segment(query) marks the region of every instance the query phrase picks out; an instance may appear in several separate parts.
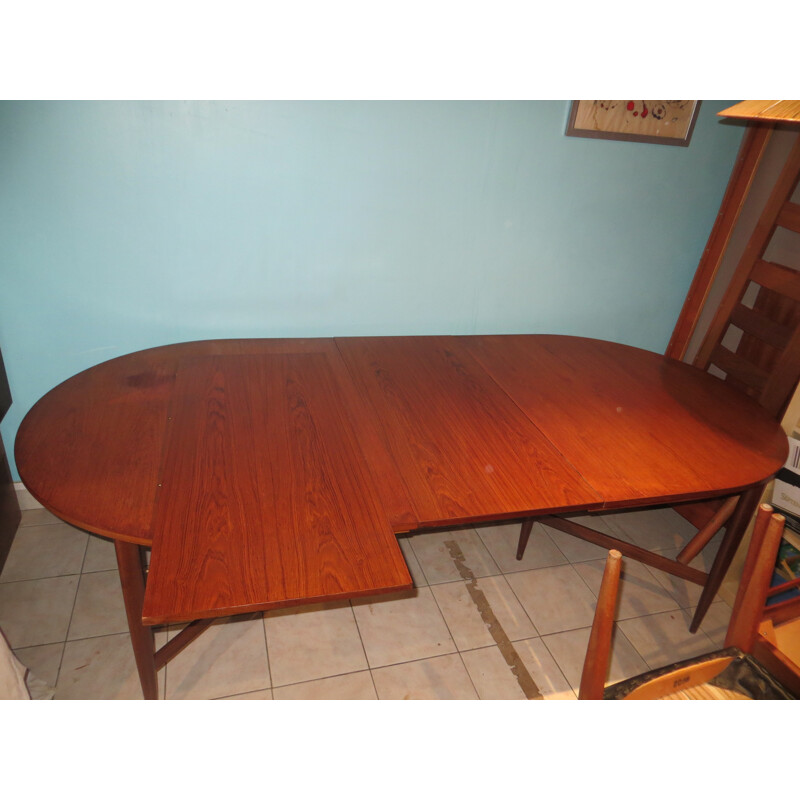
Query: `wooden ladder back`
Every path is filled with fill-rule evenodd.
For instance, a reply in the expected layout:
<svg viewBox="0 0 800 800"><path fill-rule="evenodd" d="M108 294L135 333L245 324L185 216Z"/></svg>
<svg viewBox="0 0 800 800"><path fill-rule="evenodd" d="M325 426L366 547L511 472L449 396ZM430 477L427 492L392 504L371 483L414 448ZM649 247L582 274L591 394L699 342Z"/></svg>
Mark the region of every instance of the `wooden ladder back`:
<svg viewBox="0 0 800 800"><path fill-rule="evenodd" d="M694 361L695 366L706 369L713 365L726 374L725 379L744 392L756 398L760 404L776 416L781 414L800 377L800 271L765 259L765 252L777 228L784 228L800 234L800 204L793 202L792 197L800 178L800 134L798 136L744 251L725 295ZM741 338L733 348L722 342L731 326L741 331ZM752 298L752 283L757 287L757 294Z"/></svg>

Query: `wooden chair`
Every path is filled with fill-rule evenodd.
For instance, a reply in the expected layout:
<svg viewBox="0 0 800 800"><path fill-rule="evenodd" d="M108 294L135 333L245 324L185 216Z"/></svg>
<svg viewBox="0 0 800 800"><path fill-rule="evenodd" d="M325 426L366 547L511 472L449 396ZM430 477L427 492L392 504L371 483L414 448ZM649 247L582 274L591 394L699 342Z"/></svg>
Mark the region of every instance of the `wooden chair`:
<svg viewBox="0 0 800 800"><path fill-rule="evenodd" d="M800 272L786 265L765 260L766 250L779 227L800 233L800 204L791 201L800 180L800 132L777 179L693 364L716 375L750 396L780 420L800 380ZM756 487L745 494L674 506L675 510L699 530L670 564L652 554L563 519L543 518L541 523L608 548L619 548L625 555L683 578L700 582L704 588L689 630L696 632L726 575L748 523L760 502L763 487ZM731 207L741 205L769 137L770 129L754 127L745 139L740 157L703 261L718 262L731 231L722 236L720 226L732 227L738 214L728 213ZM699 555L724 525L727 532L708 574L688 569L690 562ZM666 354L682 358L689 335L676 333L688 326L683 313ZM534 520L523 521L516 558L521 560ZM693 284L686 305L698 293Z"/></svg>
<svg viewBox="0 0 800 800"><path fill-rule="evenodd" d="M647 673L604 688L608 670L621 568L621 554L615 550L609 552L597 604L579 690L579 699L797 699L800 695L800 597L769 606L765 605L768 597L800 584L800 578L770 591L769 586L785 521L783 515L775 514L769 504L760 504L752 539L726 637L724 649Z"/></svg>
<svg viewBox="0 0 800 800"><path fill-rule="evenodd" d="M788 265L765 260L765 254L775 234L780 228L800 233L800 204L793 202L792 197L800 180L800 132L779 175L701 345L692 363L699 368L717 375L754 399L777 419L781 418L800 379L800 272ZM696 556L727 521L736 505L736 496L723 501L710 501L675 506L676 510L701 530L677 558L685 564Z"/></svg>

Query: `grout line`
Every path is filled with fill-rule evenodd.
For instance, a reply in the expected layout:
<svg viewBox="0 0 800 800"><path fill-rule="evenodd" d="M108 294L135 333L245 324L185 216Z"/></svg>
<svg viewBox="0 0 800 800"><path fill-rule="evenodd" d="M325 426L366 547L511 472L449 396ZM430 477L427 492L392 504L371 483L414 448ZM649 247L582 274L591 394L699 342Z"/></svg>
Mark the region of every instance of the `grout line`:
<svg viewBox="0 0 800 800"><path fill-rule="evenodd" d="M471 673L466 664L464 660L462 651L457 649L457 654L465 671L466 675L472 686L475 693L476 697L479 701L483 699L476 685Z"/></svg>
<svg viewBox="0 0 800 800"><path fill-rule="evenodd" d="M247 698L247 695L255 694L261 692L267 691L270 695L270 700L275 700L272 688L266 687L268 688L257 690L253 690L246 692L242 692L218 696L210 699L215 701L220 700L227 700L240 697Z"/></svg>
<svg viewBox="0 0 800 800"><path fill-rule="evenodd" d="M270 660L268 641L267 634L266 618L265 616L266 612L261 612L260 616L261 618L261 625L264 638L264 643L267 663L267 667L269 678L269 687L271 693L275 685L272 673L272 668ZM168 665L169 664L165 664L165 670Z"/></svg>
<svg viewBox="0 0 800 800"><path fill-rule="evenodd" d="M286 684L282 684L271 688L278 689L286 688L308 684L339 677L345 677L349 675L369 673L373 671L369 668L337 673L332 675L328 675L318 678L313 678ZM377 689L376 691L376 698L377 696Z"/></svg>
<svg viewBox="0 0 800 800"><path fill-rule="evenodd" d="M380 700L380 698L374 676L370 662L363 639L358 622L358 619L351 600L349 604L361 645L364 656L365 662L367 665L367 670L370 675L370 679L372 683L376 699ZM414 586L414 591L419 591L418 587ZM351 673L343 673L347 675Z"/></svg>
<svg viewBox="0 0 800 800"><path fill-rule="evenodd" d="M81 561L80 574L83 574L89 547L89 535L87 532L86 536L86 540L83 557Z"/></svg>

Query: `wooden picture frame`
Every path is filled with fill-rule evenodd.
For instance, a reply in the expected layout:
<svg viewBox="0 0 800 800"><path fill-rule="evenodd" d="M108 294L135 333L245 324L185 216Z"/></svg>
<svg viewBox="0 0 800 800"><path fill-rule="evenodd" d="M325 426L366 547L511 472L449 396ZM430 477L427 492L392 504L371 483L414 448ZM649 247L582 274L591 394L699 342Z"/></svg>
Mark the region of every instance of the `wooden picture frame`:
<svg viewBox="0 0 800 800"><path fill-rule="evenodd" d="M580 137L684 146L688 146L696 122L700 101L682 100L582 100L573 102L565 135Z"/></svg>

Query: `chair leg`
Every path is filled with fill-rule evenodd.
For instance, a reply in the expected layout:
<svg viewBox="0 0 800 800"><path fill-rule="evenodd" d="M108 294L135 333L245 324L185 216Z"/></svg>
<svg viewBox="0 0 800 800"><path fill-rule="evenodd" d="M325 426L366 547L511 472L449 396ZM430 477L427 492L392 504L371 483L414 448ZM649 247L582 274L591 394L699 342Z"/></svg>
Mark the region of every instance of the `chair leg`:
<svg viewBox="0 0 800 800"><path fill-rule="evenodd" d="M602 699L609 666L615 611L621 572L621 553L616 550L610 550L607 558L595 612L581 678L579 693L579 700L594 699Z"/></svg>
<svg viewBox="0 0 800 800"><path fill-rule="evenodd" d="M721 584L730 565L763 491L763 485L758 485L742 494L736 507L727 525L725 534L713 564L710 570L694 616L690 626L690 633L696 633Z"/></svg>
<svg viewBox="0 0 800 800"><path fill-rule="evenodd" d="M155 661L155 639L151 628L142 624L142 613L145 585L143 558L143 548L136 544L115 540L115 548L128 624L135 658L143 693L145 699L158 699L158 691Z"/></svg>
<svg viewBox="0 0 800 800"><path fill-rule="evenodd" d="M698 555L730 517L734 511L739 499L739 495L728 498L725 502L709 521L690 541L676 557L677 562L688 564Z"/></svg>
<svg viewBox="0 0 800 800"><path fill-rule="evenodd" d="M534 521L534 518L526 518L522 523L516 556L516 560L522 560L530 535Z"/></svg>
<svg viewBox="0 0 800 800"><path fill-rule="evenodd" d="M759 508L752 539L726 637L725 646L738 648L744 652L751 652L755 641L757 629L761 621L767 597L768 590L782 536L785 520L784 515L774 514L771 506L763 502Z"/></svg>

